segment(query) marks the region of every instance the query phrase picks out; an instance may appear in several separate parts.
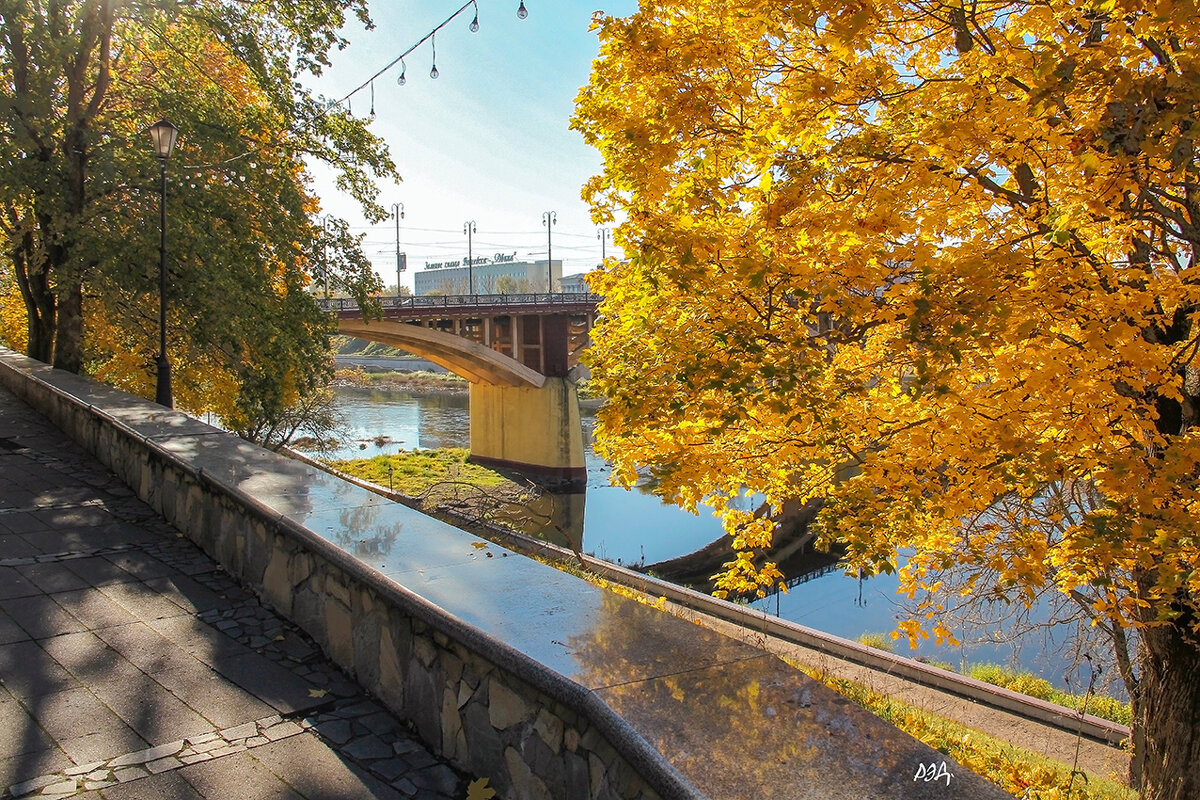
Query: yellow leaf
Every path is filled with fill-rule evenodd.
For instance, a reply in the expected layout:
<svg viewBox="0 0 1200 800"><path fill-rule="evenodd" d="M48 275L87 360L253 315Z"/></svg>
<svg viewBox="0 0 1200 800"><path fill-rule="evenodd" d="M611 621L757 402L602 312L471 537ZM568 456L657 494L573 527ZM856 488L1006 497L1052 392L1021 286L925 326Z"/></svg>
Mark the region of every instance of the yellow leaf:
<svg viewBox="0 0 1200 800"><path fill-rule="evenodd" d="M466 800L490 800L496 796L496 791L488 786L489 778L480 778L471 782L468 787L468 792Z"/></svg>

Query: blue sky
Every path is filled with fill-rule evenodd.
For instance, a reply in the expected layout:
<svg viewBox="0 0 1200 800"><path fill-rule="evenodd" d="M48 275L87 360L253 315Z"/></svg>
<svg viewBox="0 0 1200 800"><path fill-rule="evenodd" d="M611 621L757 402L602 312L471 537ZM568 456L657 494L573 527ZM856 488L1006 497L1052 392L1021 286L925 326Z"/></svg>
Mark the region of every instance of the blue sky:
<svg viewBox="0 0 1200 800"><path fill-rule="evenodd" d="M600 241L580 192L583 182L602 168L599 155L568 127L578 90L587 83L599 43L589 28L594 10L621 17L636 12L636 0L525 0L528 18L517 19L518 0L478 0L479 32L468 31L474 8L465 11L436 34L437 79L429 78L435 49L427 41L405 59L407 83L398 86L399 63L374 81L374 132L386 141L404 181L381 186L381 204L404 203L405 216L400 225L400 249L408 253L409 268L404 280L411 288L413 272L428 262L461 259L468 254L463 222L474 220L473 252L477 256L517 252L518 257L545 257L547 241L542 212L556 211L557 222L552 231L553 258L564 260L564 275L589 270L600 261ZM333 55L333 66L310 85L325 96L341 98L422 38L460 7L464 0L405 0L371 4L375 30L365 33L358 24L345 30L351 46ZM328 172L314 167L314 189L325 211L342 217L367 234L364 249L387 284L395 283L395 223L368 226L352 200L337 191ZM368 116L372 103L369 87L350 99L354 114Z"/></svg>

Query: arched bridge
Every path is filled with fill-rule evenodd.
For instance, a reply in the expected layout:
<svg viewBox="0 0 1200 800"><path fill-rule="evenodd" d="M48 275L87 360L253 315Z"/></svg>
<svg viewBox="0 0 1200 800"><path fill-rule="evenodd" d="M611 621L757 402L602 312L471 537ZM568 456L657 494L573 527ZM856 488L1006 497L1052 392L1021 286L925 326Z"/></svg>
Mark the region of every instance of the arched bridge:
<svg viewBox="0 0 1200 800"><path fill-rule="evenodd" d="M600 298L592 293L382 297L383 319L365 320L353 299L333 299L327 308L337 313L340 333L393 346L417 354L471 381L503 385L543 385L545 377L566 377L578 363L580 353L586 348Z"/></svg>
<svg viewBox="0 0 1200 800"><path fill-rule="evenodd" d="M582 437L573 372L588 342L600 297L592 293L381 297L382 318L365 319L354 300L332 299L325 308L337 315L339 333L400 348L423 357L469 380L472 461L516 470L549 485L575 486L586 483Z"/></svg>

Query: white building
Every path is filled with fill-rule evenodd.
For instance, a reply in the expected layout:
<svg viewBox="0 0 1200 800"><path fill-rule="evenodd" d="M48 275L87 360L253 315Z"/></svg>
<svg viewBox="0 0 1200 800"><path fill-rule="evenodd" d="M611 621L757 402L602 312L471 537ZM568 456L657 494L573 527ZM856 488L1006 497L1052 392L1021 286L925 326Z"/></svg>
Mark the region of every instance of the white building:
<svg viewBox="0 0 1200 800"><path fill-rule="evenodd" d="M562 273L562 260L553 260L548 271L546 260L518 261L515 254L496 254L491 257L476 257L468 268L467 259L425 264L425 270L414 273L414 295L516 294L561 291ZM552 288L547 288L548 277Z"/></svg>

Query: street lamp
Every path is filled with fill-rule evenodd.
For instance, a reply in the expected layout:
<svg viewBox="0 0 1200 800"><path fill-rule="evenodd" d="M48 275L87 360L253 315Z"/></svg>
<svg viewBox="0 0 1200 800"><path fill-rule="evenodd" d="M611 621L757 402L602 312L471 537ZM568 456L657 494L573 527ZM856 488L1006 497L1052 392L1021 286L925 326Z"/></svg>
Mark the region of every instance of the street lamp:
<svg viewBox="0 0 1200 800"><path fill-rule="evenodd" d="M156 155L159 159L161 177L160 208L159 343L159 351L157 362L156 403L173 409L170 368L166 346L167 293L166 246L166 167L176 142L178 134L177 128L164 118L148 128Z"/></svg>
<svg viewBox="0 0 1200 800"><path fill-rule="evenodd" d="M468 221L464 223L463 233L468 236L468 257L467 261L468 269L468 295L474 295L473 270L473 245L472 247L473 234L476 230L476 223L473 221Z"/></svg>
<svg viewBox="0 0 1200 800"><path fill-rule="evenodd" d="M404 203L396 203L392 205L393 214L395 221L395 245L397 277L397 298L401 298L401 274L404 270L405 266L402 259L400 250L399 233L400 220L404 218Z"/></svg>
<svg viewBox="0 0 1200 800"><path fill-rule="evenodd" d="M597 233L597 238L601 241L602 249L602 266L606 258L606 243L612 231L606 227L601 227Z"/></svg>
<svg viewBox="0 0 1200 800"><path fill-rule="evenodd" d="M330 307L330 269L328 252L329 234L334 218L332 214L327 214L322 218L323 248L324 295L326 310L328 311Z"/></svg>
<svg viewBox="0 0 1200 800"><path fill-rule="evenodd" d="M556 213L553 211L545 211L542 216L542 222L547 228L547 270L548 272L547 293L553 293L552 274L552 266L551 229L556 222Z"/></svg>

